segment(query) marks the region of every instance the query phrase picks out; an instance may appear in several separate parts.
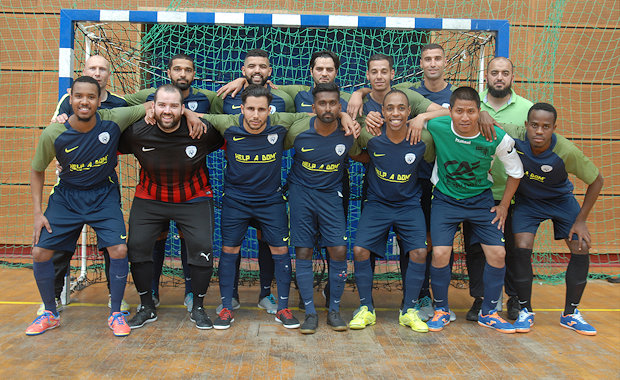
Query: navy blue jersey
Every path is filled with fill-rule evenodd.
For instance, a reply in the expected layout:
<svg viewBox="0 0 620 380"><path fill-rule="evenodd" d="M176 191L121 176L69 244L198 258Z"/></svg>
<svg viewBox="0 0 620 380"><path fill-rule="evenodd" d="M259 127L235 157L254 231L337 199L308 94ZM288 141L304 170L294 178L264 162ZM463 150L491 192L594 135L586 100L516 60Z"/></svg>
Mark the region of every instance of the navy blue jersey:
<svg viewBox="0 0 620 380"><path fill-rule="evenodd" d="M269 88L273 98L270 104L270 113L280 112L281 113L286 112L291 113L295 112L293 101L288 94L280 90ZM221 101L221 98L217 98L214 105L213 113L217 113L231 115L236 115L241 113L241 106L242 102L240 94L233 98L228 96Z"/></svg>
<svg viewBox="0 0 620 380"><path fill-rule="evenodd" d="M368 115L368 113L373 112L378 112L382 114L382 104L380 104L376 101L369 95L364 98L363 111L364 115Z"/></svg>
<svg viewBox="0 0 620 380"><path fill-rule="evenodd" d="M534 155L528 139L515 139L515 147L524 168L524 175L520 182L517 193L523 196L534 199L549 199L571 194L573 190L573 185L569 179L568 173L572 173L589 185L598 177L599 170L583 153L564 137L553 134L550 147L539 155Z"/></svg>
<svg viewBox="0 0 620 380"><path fill-rule="evenodd" d="M376 137L371 135L363 128L362 133L357 140L356 145L351 151L352 156L361 153L361 148L366 148L370 157L370 162L367 172L368 188L367 199L395 205L415 203L419 205L421 190L421 186L417 180L419 165L424 160L429 162L434 160L434 146L429 132L423 130L422 140L413 146L405 139L399 143L392 142L388 137L384 125L381 135Z"/></svg>
<svg viewBox="0 0 620 380"><path fill-rule="evenodd" d="M296 122L291 128L286 137L286 148L295 147L293 162L288 178L288 182L316 190L335 190L342 191L342 184L345 162L348 158L348 153L355 141L353 136L346 136L339 123L335 131L326 137L317 133L315 126L316 116Z"/></svg>
<svg viewBox="0 0 620 380"><path fill-rule="evenodd" d="M304 85L286 85L278 87L285 92L293 99L296 112L313 113L312 106L313 102L312 87ZM348 93L341 91L340 96L341 111L346 112L348 101L351 95Z"/></svg>
<svg viewBox="0 0 620 380"><path fill-rule="evenodd" d="M63 169L60 173L60 183L77 189L87 189L104 183L110 180L118 183L115 168L117 164L117 153L120 135L127 127L144 117L145 113L144 106L140 106L119 108L108 110L99 110L96 114L96 124L89 132L83 133L73 129L68 121L63 124L54 123L45 128L40 138L32 164L32 169L41 172L45 170L55 156Z"/></svg>
<svg viewBox="0 0 620 380"><path fill-rule="evenodd" d="M215 92L207 90L190 87L189 95L182 101L186 108L194 112L203 114L213 112L211 108L217 96ZM131 94L125 95L125 99L129 105L141 104L154 99L154 95L156 91L156 88L150 88Z"/></svg>
<svg viewBox="0 0 620 380"><path fill-rule="evenodd" d="M108 96L106 100L101 103L98 109L110 109L120 107L125 107L128 105L124 98L108 91ZM65 94L61 99L58 104L53 116L54 118L61 114L65 114L70 117L73 113L73 111L69 99L70 98L69 94Z"/></svg>
<svg viewBox="0 0 620 380"><path fill-rule="evenodd" d="M281 114L277 113L269 116L266 127L260 134L252 134L243 127L243 115L205 115L204 119L208 121L223 135L226 142L226 150L227 164L224 185L224 193L233 199L249 201L275 202L282 201L281 180L282 153L284 149L284 142L287 131L295 121L310 117L304 114Z"/></svg>
<svg viewBox="0 0 620 380"><path fill-rule="evenodd" d="M426 98L437 104L438 104L445 108L448 108L450 103L450 98L452 94L456 87L448 83L444 89L437 92L433 92L427 89L423 81L412 84L410 89L417 92Z"/></svg>

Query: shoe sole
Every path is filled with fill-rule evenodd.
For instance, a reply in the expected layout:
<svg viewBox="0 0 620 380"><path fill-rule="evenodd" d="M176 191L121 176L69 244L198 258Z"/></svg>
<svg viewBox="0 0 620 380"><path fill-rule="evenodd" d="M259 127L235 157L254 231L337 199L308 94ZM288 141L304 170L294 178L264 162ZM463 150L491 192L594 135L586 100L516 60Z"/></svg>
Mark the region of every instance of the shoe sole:
<svg viewBox="0 0 620 380"><path fill-rule="evenodd" d="M330 325L328 322L328 324L334 332L335 331L347 331L348 329L346 325L340 325L336 326Z"/></svg>
<svg viewBox="0 0 620 380"><path fill-rule="evenodd" d="M51 326L42 331L38 332L26 332L26 335L29 336L33 336L40 335L44 333L49 330L53 329L57 327L59 327L59 322L58 324Z"/></svg>
<svg viewBox="0 0 620 380"><path fill-rule="evenodd" d="M150 318L144 321L142 324L133 326L128 323L131 329L135 329L143 327L145 324L154 322L157 320L157 316L153 317L155 318Z"/></svg>
<svg viewBox="0 0 620 380"><path fill-rule="evenodd" d="M114 332L113 328L109 326L112 331L113 331L113 335L117 337L124 337L130 335L130 331L126 333L118 333Z"/></svg>
<svg viewBox="0 0 620 380"><path fill-rule="evenodd" d="M276 317L275 320L277 322L281 323L285 328L289 329L293 329L298 328L300 327L300 323L294 324L290 324L288 325L283 323L280 319Z"/></svg>
<svg viewBox="0 0 620 380"><path fill-rule="evenodd" d="M414 332L422 333L426 333L430 330L426 329L422 330L418 329L416 329L412 326L405 324L399 321L399 324L402 326L411 328Z"/></svg>
<svg viewBox="0 0 620 380"><path fill-rule="evenodd" d="M561 326L568 329L572 330L582 335L589 336L594 336L598 333L595 331L594 332L584 331L578 330L574 328L561 323L560 324Z"/></svg>
<svg viewBox="0 0 620 380"><path fill-rule="evenodd" d="M307 334L312 334L316 333L316 329L300 329L300 332L303 334L309 335Z"/></svg>
<svg viewBox="0 0 620 380"><path fill-rule="evenodd" d="M524 329L522 328L515 328L515 331L518 333L527 333L531 331L531 328Z"/></svg>
<svg viewBox="0 0 620 380"><path fill-rule="evenodd" d="M450 324L450 321L446 322L441 328L433 328L429 326L429 328L428 326L429 331L436 332L442 331L446 326Z"/></svg>
<svg viewBox="0 0 620 380"><path fill-rule="evenodd" d="M497 331L502 333L509 334L515 333L516 331L515 329L509 330L501 329L491 326L490 326L479 321L478 320L478 324L481 326L489 328Z"/></svg>
<svg viewBox="0 0 620 380"><path fill-rule="evenodd" d="M229 323L228 325L224 326L219 326L214 324L213 327L214 329L219 330L225 330L230 328L232 323L236 320L233 318L232 318Z"/></svg>
<svg viewBox="0 0 620 380"><path fill-rule="evenodd" d="M199 326L196 324L196 328L203 330L208 330L213 329L213 325L209 326ZM190 317L190 322L191 320L194 324L195 323L197 322L194 319Z"/></svg>
<svg viewBox="0 0 620 380"><path fill-rule="evenodd" d="M372 326L376 324L376 321L363 325L353 325L349 324L349 329L358 330L364 329L368 326Z"/></svg>

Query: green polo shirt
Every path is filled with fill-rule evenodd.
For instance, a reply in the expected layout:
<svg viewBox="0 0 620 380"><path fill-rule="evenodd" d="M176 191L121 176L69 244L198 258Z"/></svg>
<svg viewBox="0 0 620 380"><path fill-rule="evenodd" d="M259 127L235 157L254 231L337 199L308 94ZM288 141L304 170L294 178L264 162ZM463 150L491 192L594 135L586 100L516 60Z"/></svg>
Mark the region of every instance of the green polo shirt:
<svg viewBox="0 0 620 380"><path fill-rule="evenodd" d="M527 119L527 114L533 103L530 101L518 95L512 89L511 96L508 102L497 111L488 104L487 97L488 90L484 90L480 95L481 99L481 111L486 111L498 122L502 124L512 124L522 126ZM493 185L491 189L495 200L501 200L505 189L507 179L507 175L505 171L504 166L499 160L495 160L490 171L493 178Z"/></svg>

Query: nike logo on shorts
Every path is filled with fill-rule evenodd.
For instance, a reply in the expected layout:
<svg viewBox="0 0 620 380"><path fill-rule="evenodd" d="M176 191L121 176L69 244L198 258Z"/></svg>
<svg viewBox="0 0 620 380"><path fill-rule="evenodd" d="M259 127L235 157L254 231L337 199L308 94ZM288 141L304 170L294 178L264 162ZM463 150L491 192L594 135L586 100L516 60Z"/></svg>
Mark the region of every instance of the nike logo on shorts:
<svg viewBox="0 0 620 380"><path fill-rule="evenodd" d="M150 148L142 147L142 151L145 152L151 151L156 149L153 147Z"/></svg>

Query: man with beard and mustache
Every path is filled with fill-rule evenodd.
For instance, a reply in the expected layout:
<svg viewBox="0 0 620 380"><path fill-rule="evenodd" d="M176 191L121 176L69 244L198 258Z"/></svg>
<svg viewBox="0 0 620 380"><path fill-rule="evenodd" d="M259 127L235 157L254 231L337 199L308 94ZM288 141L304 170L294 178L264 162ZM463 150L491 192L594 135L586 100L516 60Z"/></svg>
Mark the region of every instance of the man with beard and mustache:
<svg viewBox="0 0 620 380"><path fill-rule="evenodd" d="M313 90L313 110L315 117L297 122L290 129L285 142L285 148L295 147L292 166L288 176L290 215L291 246L295 246L297 283L305 308L305 320L300 330L303 334L313 334L318 326L318 319L313 300L313 281L312 256L314 247L326 247L330 257L329 266L330 295L327 324L337 331L346 331L347 327L339 312L339 306L347 276L346 245L346 219L342 198L344 167L348 157L348 152L355 140L353 136L346 136L337 117L341 110L339 87L334 82L317 84ZM320 233L320 243L315 240Z"/></svg>
<svg viewBox="0 0 620 380"><path fill-rule="evenodd" d="M120 194L116 172L118 142L121 134L126 128L144 116L144 106L106 110L97 110L100 105L100 86L96 79L86 76L76 78L71 89L70 102L73 113L65 123L52 123L42 133L32 162L31 187L34 209L34 226L33 271L45 308L43 312L26 330L26 335L38 335L58 326L60 320L55 302L54 285L54 265L51 259L54 251L68 252L71 257L84 223L88 224L96 231L99 248L107 248L110 256L110 287L111 309L108 324L115 336L127 336L130 330L120 309L125 287L128 268L125 224L120 206ZM55 156L64 169L59 176L59 180L49 198L47 210L42 214L42 192L45 179L45 170Z"/></svg>
<svg viewBox="0 0 620 380"><path fill-rule="evenodd" d="M488 89L480 94L481 100L480 110L488 112L498 123L503 124L523 125L526 121L528 112L533 103L526 99L516 94L512 87L514 76L514 67L511 61L503 57L496 57L489 61L486 79ZM506 305L508 319L516 320L522 307L519 303L515 281L515 275L514 236L512 232L512 210L509 210L504 233L506 253L506 260L505 291L509 298ZM496 205L500 202L503 196L507 178L503 163L496 159L491 168L493 180L492 192ZM468 263L468 270L481 273L485 264L483 250L478 242L472 240L471 244L465 243ZM468 315L479 309L483 298L476 298ZM464 234L471 237L470 226L466 224Z"/></svg>
<svg viewBox="0 0 620 380"><path fill-rule="evenodd" d="M129 231L128 252L131 264L132 277L141 300L137 313L127 322L131 328L138 328L157 319L155 305L151 295L153 272L153 244L163 229L167 228L170 220L175 221L184 234L187 241L187 260L190 272L193 298L190 317L198 329L211 329L213 324L202 307L213 270L212 242L213 224L213 202L208 170L205 164L207 155L221 147L224 141L219 133L206 121L207 132L195 140L190 137L188 123L184 115L183 92L174 84L167 84L158 88L154 95L153 110L156 128L143 120L131 126L121 137L119 148L120 153L132 153L140 163L140 181L137 186L129 218Z"/></svg>
<svg viewBox="0 0 620 380"><path fill-rule="evenodd" d="M196 72L193 58L186 54L178 54L169 59L167 74L172 84L181 90L183 97L183 104L186 109L201 114L205 114L213 111L213 105L214 99L218 97L215 92L203 89L192 87ZM154 269L154 274L152 288L154 305L159 306L159 281L162 271L165 254L165 247L166 239L169 229L167 226L162 232L155 244L153 249ZM182 231L180 231L180 253L185 282L185 293L184 304L190 313L192 308L193 303L192 299L193 295L189 268L187 264L187 250L184 237ZM128 94L124 96L129 105L142 103L153 100L156 88L150 88L138 92L134 94Z"/></svg>

